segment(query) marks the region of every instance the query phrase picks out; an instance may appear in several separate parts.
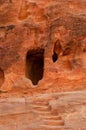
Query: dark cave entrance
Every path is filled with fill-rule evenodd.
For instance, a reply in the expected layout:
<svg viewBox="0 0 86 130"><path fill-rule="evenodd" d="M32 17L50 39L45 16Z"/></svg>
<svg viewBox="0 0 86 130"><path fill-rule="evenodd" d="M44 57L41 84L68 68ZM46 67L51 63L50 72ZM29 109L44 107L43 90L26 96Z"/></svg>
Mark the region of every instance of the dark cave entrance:
<svg viewBox="0 0 86 130"><path fill-rule="evenodd" d="M53 62L56 62L58 60L58 56L54 50L52 57Z"/></svg>
<svg viewBox="0 0 86 130"><path fill-rule="evenodd" d="M0 88L4 82L4 72L0 67Z"/></svg>
<svg viewBox="0 0 86 130"><path fill-rule="evenodd" d="M30 79L32 81L33 85L37 85L39 80L41 80L43 78L44 66L44 49L34 49L36 50L32 50L28 51L27 55L26 56L26 77Z"/></svg>
<svg viewBox="0 0 86 130"><path fill-rule="evenodd" d="M52 57L53 62L56 62L58 60L59 56L60 52L61 54L62 48L61 44L59 40L57 40L54 44Z"/></svg>

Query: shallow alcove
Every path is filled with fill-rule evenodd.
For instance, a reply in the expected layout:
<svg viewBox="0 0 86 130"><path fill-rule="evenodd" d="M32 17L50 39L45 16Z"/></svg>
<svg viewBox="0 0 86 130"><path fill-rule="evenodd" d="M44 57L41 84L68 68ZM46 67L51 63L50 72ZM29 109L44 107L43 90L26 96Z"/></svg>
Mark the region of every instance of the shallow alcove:
<svg viewBox="0 0 86 130"><path fill-rule="evenodd" d="M37 85L40 79L41 80L43 78L44 66L44 49L33 49L35 50L31 50L27 52L26 59L26 77L30 79L32 81L33 85Z"/></svg>
<svg viewBox="0 0 86 130"><path fill-rule="evenodd" d="M0 67L0 88L4 82L4 72Z"/></svg>

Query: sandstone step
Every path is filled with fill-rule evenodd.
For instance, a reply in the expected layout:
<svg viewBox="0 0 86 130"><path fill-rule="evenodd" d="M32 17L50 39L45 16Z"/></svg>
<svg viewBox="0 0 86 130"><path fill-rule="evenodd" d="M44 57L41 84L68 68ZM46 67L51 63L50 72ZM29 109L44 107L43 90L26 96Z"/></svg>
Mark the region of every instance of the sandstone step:
<svg viewBox="0 0 86 130"><path fill-rule="evenodd" d="M32 110L34 113L45 116L52 116L54 114L50 111L45 111L47 112L41 111L41 112L37 110Z"/></svg>
<svg viewBox="0 0 86 130"><path fill-rule="evenodd" d="M33 102L32 104L39 105L49 105L49 102L43 101L35 101L37 102Z"/></svg>
<svg viewBox="0 0 86 130"><path fill-rule="evenodd" d="M38 107L43 108L49 108L50 107L49 103L48 105L44 104L30 104L30 106L34 108Z"/></svg>
<svg viewBox="0 0 86 130"><path fill-rule="evenodd" d="M44 125L39 126L42 128L39 130L64 130L65 126L54 126ZM65 128L65 130L66 130L66 129Z"/></svg>
<svg viewBox="0 0 86 130"><path fill-rule="evenodd" d="M44 116L46 117L43 116L44 119L49 120L61 120L63 119L59 116L55 116L51 115L53 116Z"/></svg>
<svg viewBox="0 0 86 130"><path fill-rule="evenodd" d="M44 120L44 124L51 126L64 126L64 122L61 120Z"/></svg>
<svg viewBox="0 0 86 130"><path fill-rule="evenodd" d="M52 110L51 109L51 107L45 106L41 107L43 106L33 106L33 110L34 109L38 111L43 111L44 112Z"/></svg>
<svg viewBox="0 0 86 130"><path fill-rule="evenodd" d="M48 117L53 115L54 117L54 115L57 116L58 114L53 113L50 111L45 111L47 112L41 111L41 112L36 110L32 110L33 112L39 115L43 118L46 116L48 116Z"/></svg>

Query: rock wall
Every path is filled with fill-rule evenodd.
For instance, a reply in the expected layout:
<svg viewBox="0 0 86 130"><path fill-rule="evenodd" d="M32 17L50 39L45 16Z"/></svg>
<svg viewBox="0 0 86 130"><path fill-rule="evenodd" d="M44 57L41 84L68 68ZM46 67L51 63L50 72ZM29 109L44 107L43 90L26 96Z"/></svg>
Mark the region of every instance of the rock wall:
<svg viewBox="0 0 86 130"><path fill-rule="evenodd" d="M8 91L14 88L33 88L38 86L39 88L48 89L53 86L56 86L56 91L61 91L62 89L65 91L77 89L82 89L86 87L86 0L29 0L0 0L0 68L4 74L4 79L3 84L0 84L1 91ZM41 53L43 49L45 53ZM35 82L35 87L33 83L33 82ZM28 74L30 76L27 76L27 72ZM33 81L35 77L35 81Z"/></svg>

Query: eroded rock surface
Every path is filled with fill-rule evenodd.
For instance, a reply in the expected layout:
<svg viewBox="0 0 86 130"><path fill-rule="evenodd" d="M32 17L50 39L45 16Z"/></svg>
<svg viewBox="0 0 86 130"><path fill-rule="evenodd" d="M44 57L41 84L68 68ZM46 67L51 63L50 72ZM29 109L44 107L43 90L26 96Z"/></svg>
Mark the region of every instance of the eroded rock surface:
<svg viewBox="0 0 86 130"><path fill-rule="evenodd" d="M0 67L4 74L4 82L0 87L1 91L8 91L13 89L25 87L32 88L37 86L43 89L52 89L52 86L55 86L55 89L49 91L64 91L81 89L85 89L86 85L86 0L48 0L0 0ZM23 81L23 79L27 78L27 82L25 86ZM45 50L43 54L41 54L41 50ZM23 83L21 86L21 82Z"/></svg>

